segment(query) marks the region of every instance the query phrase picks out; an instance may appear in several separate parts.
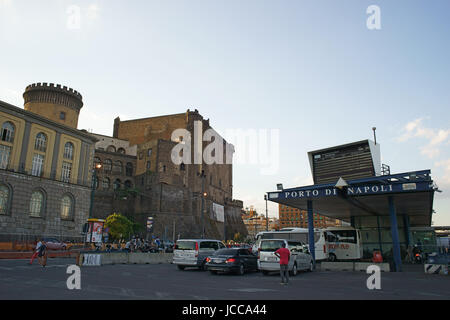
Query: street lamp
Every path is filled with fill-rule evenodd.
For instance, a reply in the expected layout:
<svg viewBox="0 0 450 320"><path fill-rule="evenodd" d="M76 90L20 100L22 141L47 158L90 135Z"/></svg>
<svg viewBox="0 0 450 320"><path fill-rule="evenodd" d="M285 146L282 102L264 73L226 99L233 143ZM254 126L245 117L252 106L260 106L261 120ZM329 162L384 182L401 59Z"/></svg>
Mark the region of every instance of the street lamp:
<svg viewBox="0 0 450 320"><path fill-rule="evenodd" d="M266 203L266 231L268 231L268 198L266 193L264 196L264 199Z"/></svg>
<svg viewBox="0 0 450 320"><path fill-rule="evenodd" d="M207 196L207 192L205 192L205 180L206 176L204 172L204 170L202 170L201 173L197 173L197 176L201 178L202 180L202 188L201 192L202 196L201 209L201 238L204 239L205 234L204 225L204 210L205 206L204 205L204 201Z"/></svg>
<svg viewBox="0 0 450 320"><path fill-rule="evenodd" d="M99 182L97 180L97 170L99 170L102 168L102 164L98 163L94 165L92 182L91 198L89 214L89 219L92 218L93 205L94 199L95 190Z"/></svg>

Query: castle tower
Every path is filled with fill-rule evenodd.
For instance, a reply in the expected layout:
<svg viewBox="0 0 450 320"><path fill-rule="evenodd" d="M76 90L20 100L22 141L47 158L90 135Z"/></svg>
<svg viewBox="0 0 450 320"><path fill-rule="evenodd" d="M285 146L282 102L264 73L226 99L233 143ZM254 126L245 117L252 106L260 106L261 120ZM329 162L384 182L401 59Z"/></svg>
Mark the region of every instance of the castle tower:
<svg viewBox="0 0 450 320"><path fill-rule="evenodd" d="M24 100L24 106L25 110L38 114L51 120L73 128L77 129L79 113L83 105L81 94L74 90L65 86L44 83L37 83L28 86L23 94Z"/></svg>

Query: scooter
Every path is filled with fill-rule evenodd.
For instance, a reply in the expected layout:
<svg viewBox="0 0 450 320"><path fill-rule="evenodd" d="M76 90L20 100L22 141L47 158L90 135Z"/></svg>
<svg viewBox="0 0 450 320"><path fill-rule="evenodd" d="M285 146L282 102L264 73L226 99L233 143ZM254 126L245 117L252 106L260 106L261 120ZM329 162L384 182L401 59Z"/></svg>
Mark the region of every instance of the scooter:
<svg viewBox="0 0 450 320"><path fill-rule="evenodd" d="M415 253L414 256L414 263L418 264L422 264L423 262L422 254L421 251L419 251Z"/></svg>

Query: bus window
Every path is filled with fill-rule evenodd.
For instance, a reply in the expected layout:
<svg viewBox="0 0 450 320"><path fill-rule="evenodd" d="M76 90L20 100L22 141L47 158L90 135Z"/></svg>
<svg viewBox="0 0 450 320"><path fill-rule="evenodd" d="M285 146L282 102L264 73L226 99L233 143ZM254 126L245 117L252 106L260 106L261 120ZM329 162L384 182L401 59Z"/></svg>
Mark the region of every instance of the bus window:
<svg viewBox="0 0 450 320"><path fill-rule="evenodd" d="M327 234L327 241L330 242L351 243L357 244L356 231L357 230L337 230L335 231L328 231Z"/></svg>

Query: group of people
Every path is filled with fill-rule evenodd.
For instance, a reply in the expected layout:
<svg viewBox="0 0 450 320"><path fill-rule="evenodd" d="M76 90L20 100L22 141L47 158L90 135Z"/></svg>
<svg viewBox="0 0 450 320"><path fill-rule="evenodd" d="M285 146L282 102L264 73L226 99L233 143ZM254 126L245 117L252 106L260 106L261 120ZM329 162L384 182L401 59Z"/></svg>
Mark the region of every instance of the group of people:
<svg viewBox="0 0 450 320"><path fill-rule="evenodd" d="M39 264L43 267L45 267L47 263L47 252L48 250L45 241L38 239L37 242L34 253L33 254L30 260L29 264L32 265L37 256Z"/></svg>
<svg viewBox="0 0 450 320"><path fill-rule="evenodd" d="M136 251L146 252L154 250L158 251L161 245L161 240L157 237L152 240L154 241L149 241L142 238L137 237L133 237L132 239L126 242L124 249L124 251L131 252L138 252Z"/></svg>

